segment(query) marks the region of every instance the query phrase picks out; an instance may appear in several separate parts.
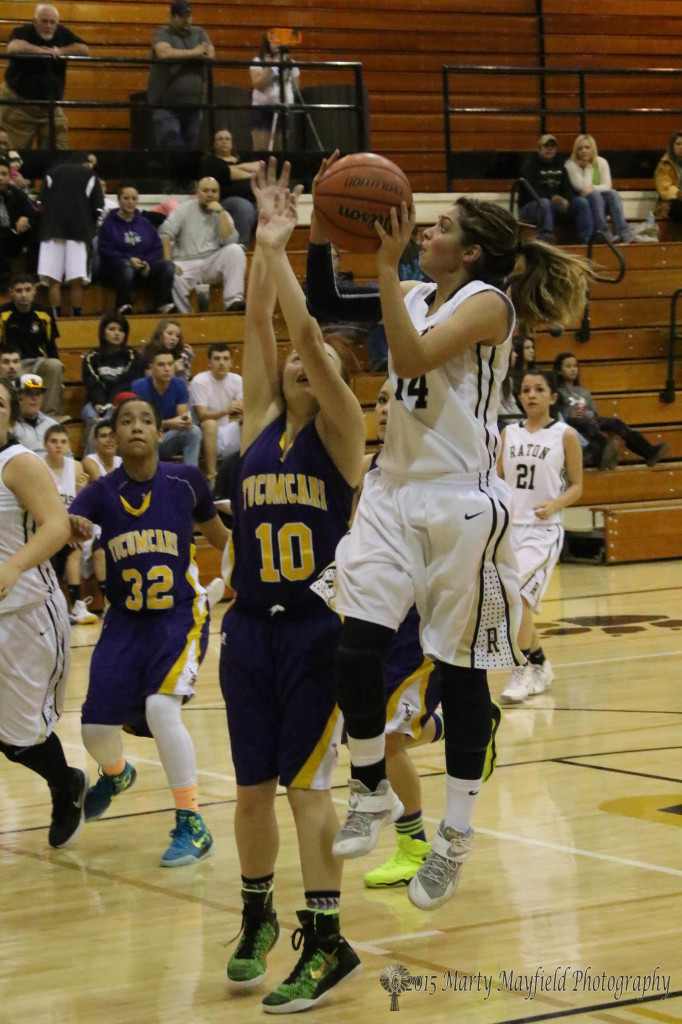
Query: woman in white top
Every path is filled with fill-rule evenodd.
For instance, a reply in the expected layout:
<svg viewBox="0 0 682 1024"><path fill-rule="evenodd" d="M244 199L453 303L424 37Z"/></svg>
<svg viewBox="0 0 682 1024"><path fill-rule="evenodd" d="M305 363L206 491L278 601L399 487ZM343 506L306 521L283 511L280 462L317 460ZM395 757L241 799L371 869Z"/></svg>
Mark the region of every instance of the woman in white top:
<svg viewBox="0 0 682 1024"><path fill-rule="evenodd" d="M271 148L277 151L282 149L282 128L286 115L283 111L276 112L274 104L282 103L279 61L286 58L285 52L277 45L270 42L268 35L264 34L261 48L250 69L250 77L253 88L252 95L252 148L257 151L265 151ZM284 68L284 103L294 104L294 84L298 88L300 69L292 65ZM277 117L272 147L270 147L274 118Z"/></svg>
<svg viewBox="0 0 682 1024"><path fill-rule="evenodd" d="M0 378L0 751L8 760L20 763L45 779L51 791L53 809L48 838L51 847L60 848L73 840L83 823L83 804L89 781L86 772L68 766L61 743L53 731L62 709L70 659L70 630L66 605L49 560L70 538L69 517L43 459L17 443L10 431L19 414L17 394L9 382Z"/></svg>
<svg viewBox="0 0 682 1024"><path fill-rule="evenodd" d="M571 154L565 165L571 185L578 195L586 198L593 214L596 231L613 241L630 242L633 237L632 232L627 223L619 193L613 188L609 165L605 158L599 156L596 143L593 137L585 134L577 136L574 142ZM605 217L610 215L613 231L609 230Z"/></svg>
<svg viewBox="0 0 682 1024"><path fill-rule="evenodd" d="M446 811L426 862L409 883L408 898L421 909L435 909L454 894L461 866L474 844L471 820L491 733L490 698L486 669L517 665L524 659L516 644L521 609L516 564L509 540L510 492L495 472L500 440L496 427L501 383L507 371L516 308L525 325L576 320L583 309L586 283L585 262L538 241L520 243L512 215L496 205L461 197L425 232L419 265L434 283L399 282L398 262L414 227L415 215L393 209L390 235L377 226L382 242L376 259L381 306L390 352L389 375L392 393L386 440L377 468L368 474L351 531L337 549L337 609L345 618L337 656L338 701L346 720L352 774L349 814L333 845L336 856L357 857L374 848L380 828L401 816L402 806L385 779L385 701L382 665L395 631L414 602L422 619L422 648L438 665L442 688L447 779Z"/></svg>
<svg viewBox="0 0 682 1024"><path fill-rule="evenodd" d="M506 703L521 703L529 696L541 693L551 685L554 677L552 666L544 654L533 620L533 613L539 610L541 601L563 546L562 510L578 500L582 492L582 449L576 432L564 422L552 417L552 408L557 398L548 375L537 369L530 369L522 378L519 398L526 414L525 422L507 425L501 435L502 451L498 464L498 473L511 486L513 498L511 540L519 565L521 587L522 615L518 643L529 663L515 668L500 698Z"/></svg>

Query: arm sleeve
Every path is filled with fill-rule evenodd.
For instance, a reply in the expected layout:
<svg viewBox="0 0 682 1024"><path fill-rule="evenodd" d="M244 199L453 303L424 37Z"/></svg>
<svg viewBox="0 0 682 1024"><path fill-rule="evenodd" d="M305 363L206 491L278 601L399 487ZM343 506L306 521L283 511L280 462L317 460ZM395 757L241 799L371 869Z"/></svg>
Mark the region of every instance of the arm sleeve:
<svg viewBox="0 0 682 1024"><path fill-rule="evenodd" d="M191 472L190 481L196 496L196 501L193 513L193 520L198 523L206 522L212 519L217 515L217 511L214 502L207 480L198 468L194 467L187 467Z"/></svg>
<svg viewBox="0 0 682 1024"><path fill-rule="evenodd" d="M607 191L613 189L612 179L609 165L605 158L598 157L599 168L601 180L600 184L594 188L598 191Z"/></svg>
<svg viewBox="0 0 682 1024"><path fill-rule="evenodd" d="M101 260L106 263L111 262L119 258L123 258L124 254L117 249L115 245L115 234L113 228L112 212L103 221L98 233L97 249Z"/></svg>
<svg viewBox="0 0 682 1024"><path fill-rule="evenodd" d="M45 344L45 355L49 358L59 359L59 356L56 341L59 336L59 332L56 320L53 313L50 313L50 329Z"/></svg>
<svg viewBox="0 0 682 1024"><path fill-rule="evenodd" d="M81 490L69 507L69 513L75 515L81 516L97 524L101 524L100 504L98 499L101 491L99 480L90 483Z"/></svg>
<svg viewBox="0 0 682 1024"><path fill-rule="evenodd" d="M570 184L575 191L579 193L582 191L582 182L578 165L570 159L565 162L565 167L569 180Z"/></svg>
<svg viewBox="0 0 682 1024"><path fill-rule="evenodd" d="M343 295L337 289L333 268L330 244L318 245L309 242L308 248L306 272L306 287L308 308L312 315L326 319L336 319L349 322L360 321L378 321L382 316L380 300L378 295Z"/></svg>

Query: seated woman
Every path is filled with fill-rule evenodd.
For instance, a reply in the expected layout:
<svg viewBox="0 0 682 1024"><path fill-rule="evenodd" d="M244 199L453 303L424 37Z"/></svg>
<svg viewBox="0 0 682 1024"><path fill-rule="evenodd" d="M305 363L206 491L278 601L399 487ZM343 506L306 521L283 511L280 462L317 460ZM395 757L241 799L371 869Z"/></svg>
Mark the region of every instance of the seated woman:
<svg viewBox="0 0 682 1024"><path fill-rule="evenodd" d="M609 165L605 158L599 156L595 139L590 135L578 135L574 142L570 158L565 163L570 182L577 194L586 198L591 209L595 225L595 230L611 241L630 242L633 236L626 220L620 195L612 186L612 180ZM607 214L611 219L613 231L608 228L606 221Z"/></svg>
<svg viewBox="0 0 682 1024"><path fill-rule="evenodd" d="M655 210L656 220L667 219L674 221L682 221L682 132L676 131L671 136L666 150L660 159L655 171L655 184L659 198Z"/></svg>
<svg viewBox="0 0 682 1024"><path fill-rule="evenodd" d="M513 342L509 373L512 383L514 396L518 397L521 389L521 382L526 373L536 367L535 345L533 337L525 335L522 324L520 332Z"/></svg>
<svg viewBox="0 0 682 1024"><path fill-rule="evenodd" d="M82 364L82 378L86 391L87 401L82 410L82 418L86 428L84 442L84 454L89 455L94 449L92 434L96 423L111 418L114 400L118 394L129 391L133 381L143 374L143 364L139 353L128 347L129 324L127 318L121 314L110 311L101 318L98 330L99 346L85 355Z"/></svg>
<svg viewBox="0 0 682 1024"><path fill-rule="evenodd" d="M553 366L553 375L558 398L556 407L557 415L589 442L583 451L585 465L591 465L603 469L613 468L618 460L618 442L608 435L617 435L622 438L627 448L641 457L650 468L666 455L670 447L667 441L653 446L644 436L617 417L599 417L591 392L579 384L579 364L573 353L564 351L555 358Z"/></svg>
<svg viewBox="0 0 682 1024"><path fill-rule="evenodd" d="M233 151L232 134L227 128L217 129L214 135L212 152L203 158L200 168L200 177L213 177L218 181L220 189L220 203L231 216L239 236L239 242L247 248L250 244L257 220L257 211L251 187L251 174L258 169L258 162L241 163Z"/></svg>
<svg viewBox="0 0 682 1024"><path fill-rule="evenodd" d="M155 353L163 348L172 352L175 362L175 376L184 379L187 383L192 377L191 366L194 357L194 353L190 345L184 342L181 325L179 319L163 317L158 322L149 339L144 345L141 353L145 374L149 374L151 361Z"/></svg>

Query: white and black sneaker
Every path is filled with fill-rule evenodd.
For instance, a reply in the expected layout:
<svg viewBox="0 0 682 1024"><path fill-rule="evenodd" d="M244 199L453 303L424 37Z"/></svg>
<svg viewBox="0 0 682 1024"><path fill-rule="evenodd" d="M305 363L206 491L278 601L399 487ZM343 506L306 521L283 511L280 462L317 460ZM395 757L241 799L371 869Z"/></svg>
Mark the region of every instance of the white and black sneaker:
<svg viewBox="0 0 682 1024"><path fill-rule="evenodd" d="M508 704L521 703L534 692L534 682L530 664L514 667L507 685L500 696L500 702Z"/></svg>
<svg viewBox="0 0 682 1024"><path fill-rule="evenodd" d="M338 857L351 859L369 853L376 845L381 828L394 822L404 814L404 807L386 779L382 780L376 790L372 792L359 780L350 778L349 782L350 794L347 818L334 840L332 848L333 854Z"/></svg>
<svg viewBox="0 0 682 1024"><path fill-rule="evenodd" d="M48 838L50 846L56 849L64 847L74 841L83 826L84 820L84 806L85 798L89 785L89 777L86 771L75 768L69 768L70 777L67 789L52 792L53 813Z"/></svg>
<svg viewBox="0 0 682 1024"><path fill-rule="evenodd" d="M541 665L531 663L530 665L533 681L533 688L531 692L534 695L540 694L551 687L554 677L554 673L550 660L546 659Z"/></svg>

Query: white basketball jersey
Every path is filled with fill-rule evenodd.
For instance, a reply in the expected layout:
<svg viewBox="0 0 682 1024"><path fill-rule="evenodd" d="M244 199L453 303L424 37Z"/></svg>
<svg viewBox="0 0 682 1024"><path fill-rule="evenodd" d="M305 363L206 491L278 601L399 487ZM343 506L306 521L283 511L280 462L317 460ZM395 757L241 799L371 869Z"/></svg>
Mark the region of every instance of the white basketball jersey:
<svg viewBox="0 0 682 1024"><path fill-rule="evenodd" d="M415 328L421 335L448 319L459 305L478 292L491 289L502 296L509 309L509 332L503 344L497 346L475 345L458 354L441 366L419 377L407 380L396 376L389 355L389 373L392 389L386 441L378 460L380 469L397 478L429 478L453 473L472 474L494 470L499 449L497 422L500 388L507 371L515 316L511 301L495 287L474 280L459 290L431 316L427 299L435 289L433 284L420 284L405 295L406 307Z"/></svg>
<svg viewBox="0 0 682 1024"><path fill-rule="evenodd" d="M97 465L102 476L108 475L108 471L97 453L91 453L88 457ZM116 454L113 458L113 466L112 471L119 467L122 463L122 458Z"/></svg>
<svg viewBox="0 0 682 1024"><path fill-rule="evenodd" d="M564 439L565 430L571 429L565 422L553 421L546 428L530 433L523 424L509 424L505 429L502 465L505 479L513 492L512 522L516 524L541 525L562 522L562 511L547 519L540 521L532 510L534 506L558 497L566 489Z"/></svg>
<svg viewBox="0 0 682 1024"><path fill-rule="evenodd" d="M65 507L68 509L76 496L76 483L75 460L70 457L66 457L61 471L55 470L46 463L48 469L56 485Z"/></svg>
<svg viewBox="0 0 682 1024"><path fill-rule="evenodd" d="M35 524L27 510L20 505L14 493L6 487L2 478L5 466L14 458L21 454L27 454L33 457L40 458L21 444L14 444L0 451L0 563L4 563L24 545L28 542L35 531ZM7 597L0 602L0 615L33 605L45 600L59 588L49 560L39 566L23 572Z"/></svg>

